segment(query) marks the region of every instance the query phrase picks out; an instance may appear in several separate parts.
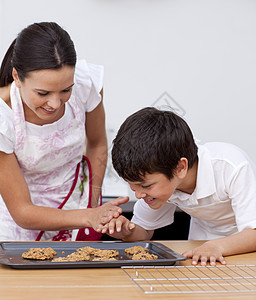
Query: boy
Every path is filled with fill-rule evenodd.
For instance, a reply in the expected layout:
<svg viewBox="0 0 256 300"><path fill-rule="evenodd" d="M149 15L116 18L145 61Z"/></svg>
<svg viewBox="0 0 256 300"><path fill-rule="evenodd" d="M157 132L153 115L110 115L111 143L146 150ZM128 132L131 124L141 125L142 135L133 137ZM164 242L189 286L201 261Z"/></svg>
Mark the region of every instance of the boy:
<svg viewBox="0 0 256 300"><path fill-rule="evenodd" d="M123 216L112 220L102 228L102 232L126 241L149 240L153 236L154 230L172 223L176 205L191 216L189 239L196 240L208 240L199 247L183 253L188 258L192 258L192 264L197 264L200 260L202 265L206 265L208 260L212 266L218 261L222 264L226 264L223 256L256 251L256 175L253 165L242 151L233 145L224 143L209 143L197 147L190 129L185 121L171 111L161 111L151 107L142 109L127 118L120 128L113 144L112 155L113 165L118 174L127 181L138 199L135 205L132 223Z"/></svg>

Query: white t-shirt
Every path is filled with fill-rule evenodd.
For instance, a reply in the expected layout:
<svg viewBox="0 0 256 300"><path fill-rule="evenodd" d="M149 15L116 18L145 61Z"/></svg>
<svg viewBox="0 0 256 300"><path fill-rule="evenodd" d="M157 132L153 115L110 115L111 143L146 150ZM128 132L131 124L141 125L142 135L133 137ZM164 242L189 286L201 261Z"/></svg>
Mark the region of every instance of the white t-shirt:
<svg viewBox="0 0 256 300"><path fill-rule="evenodd" d="M7 153L15 153L22 172L30 190L31 200L35 205L53 207L57 208L67 197L75 179L77 165L81 162L85 143L85 124L86 112L90 112L100 103L101 99L100 93L103 83L103 66L88 64L83 60L77 63L75 70L74 85L70 99L65 104L65 113L60 119L53 123L40 126L25 121L23 107L18 88L12 83L10 90L12 109L0 98L0 118L1 122L0 131L0 151ZM0 240L35 240L39 232L35 230L26 230L18 226L14 221L8 211L4 201L0 194ZM79 184L83 178L83 171L81 166L79 172L79 178L71 195L62 209L71 209L86 208L88 203L88 194L86 190L82 195L79 188ZM43 239L50 240L56 236L58 232L51 231L44 234Z"/></svg>
<svg viewBox="0 0 256 300"><path fill-rule="evenodd" d="M225 143L208 143L198 147L198 167L196 188L191 195L180 191L175 191L173 194L162 207L156 210L152 209L145 203L143 199L138 200L134 208L134 214L132 221L137 224L148 230L152 230L163 227L172 223L176 205L191 216L189 239L196 240L207 240L227 236L238 232L248 228L256 228L256 170L254 165L243 151L234 145Z"/></svg>
<svg viewBox="0 0 256 300"><path fill-rule="evenodd" d="M99 94L102 88L104 72L103 66L88 63L84 60L79 60L76 65L75 71L74 82L75 83L72 90L72 94L75 98L79 107L83 113L92 111L97 106L101 100ZM1 122L0 131L0 151L10 154L14 152L15 139L15 135L13 123L13 111L0 97L0 118ZM46 134L51 131L56 127L56 124L64 124L69 122L73 119L71 107L66 102L65 113L61 119L54 123L41 126L26 122L26 126L29 134L40 136Z"/></svg>

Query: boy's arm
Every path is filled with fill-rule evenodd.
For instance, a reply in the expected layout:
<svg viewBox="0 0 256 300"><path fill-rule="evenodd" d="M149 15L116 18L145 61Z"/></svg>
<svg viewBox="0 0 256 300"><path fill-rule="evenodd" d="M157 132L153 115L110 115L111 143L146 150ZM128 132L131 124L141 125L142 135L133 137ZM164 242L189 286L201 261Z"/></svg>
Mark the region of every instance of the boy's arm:
<svg viewBox="0 0 256 300"><path fill-rule="evenodd" d="M123 238L123 241L131 241L146 240L150 240L152 237L154 233L154 230L146 230L140 226L136 224L135 223L135 228L133 229L131 234Z"/></svg>
<svg viewBox="0 0 256 300"><path fill-rule="evenodd" d="M211 240L206 242L200 246L186 252L182 254L188 258L192 258L192 264L196 265L200 260L202 265L206 265L207 261L209 261L211 265L216 265L216 260L223 264L226 264L224 257L225 256L238 254L256 251L256 229L246 229L238 233L227 237L216 239Z"/></svg>

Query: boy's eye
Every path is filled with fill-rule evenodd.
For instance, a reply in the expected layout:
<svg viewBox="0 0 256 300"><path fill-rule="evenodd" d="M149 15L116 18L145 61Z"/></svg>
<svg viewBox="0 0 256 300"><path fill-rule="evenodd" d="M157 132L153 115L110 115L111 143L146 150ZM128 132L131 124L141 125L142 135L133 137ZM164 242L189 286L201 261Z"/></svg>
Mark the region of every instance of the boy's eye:
<svg viewBox="0 0 256 300"><path fill-rule="evenodd" d="M146 189L150 188L151 185L143 185L142 188Z"/></svg>

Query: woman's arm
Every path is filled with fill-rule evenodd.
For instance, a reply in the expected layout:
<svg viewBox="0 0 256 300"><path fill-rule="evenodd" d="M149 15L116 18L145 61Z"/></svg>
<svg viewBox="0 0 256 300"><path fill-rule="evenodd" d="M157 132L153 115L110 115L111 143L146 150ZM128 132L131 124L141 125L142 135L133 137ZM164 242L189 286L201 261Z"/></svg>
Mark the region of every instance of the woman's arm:
<svg viewBox="0 0 256 300"><path fill-rule="evenodd" d="M104 224L110 221L113 217L117 217L123 210L117 206L128 201L128 198L119 198L111 201L97 208L78 210L62 210L54 208L39 206L37 206L32 203L29 190L16 158L14 154L7 154L3 152L0 152L0 193L14 221L20 226L26 229L41 230L61 230L87 227L93 227L96 231L100 224Z"/></svg>
<svg viewBox="0 0 256 300"><path fill-rule="evenodd" d="M86 146L86 155L89 159L91 164L92 170L92 207L97 207L99 197L101 192L101 188L106 167L108 155L107 142L105 126L105 115L104 108L102 100L99 105L92 111L86 114L86 133L87 137ZM103 93L101 90L101 95L103 98Z"/></svg>

